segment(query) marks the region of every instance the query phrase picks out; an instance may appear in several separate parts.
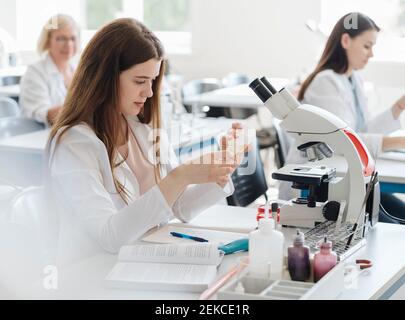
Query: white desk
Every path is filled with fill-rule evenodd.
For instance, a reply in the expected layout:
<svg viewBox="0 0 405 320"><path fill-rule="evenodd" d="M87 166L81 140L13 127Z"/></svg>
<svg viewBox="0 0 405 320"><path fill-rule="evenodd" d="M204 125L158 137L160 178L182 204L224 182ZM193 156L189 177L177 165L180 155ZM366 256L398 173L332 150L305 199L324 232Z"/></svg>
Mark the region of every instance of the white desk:
<svg viewBox="0 0 405 320"><path fill-rule="evenodd" d="M1 77L12 76L22 76L25 74L27 67L22 65L21 66L2 68L0 68L0 79Z"/></svg>
<svg viewBox="0 0 405 320"><path fill-rule="evenodd" d="M141 291L126 289L109 289L104 286L104 279L117 261L117 256L108 254L100 254L91 257L69 267L59 269L59 289L55 291L46 291L40 283L14 290L17 298L30 299L157 299L185 300L197 299L200 295L183 292L155 291ZM405 282L405 257L402 253L405 246L405 226L379 223L376 228L370 231L367 237L367 245L348 258L347 263L353 263L357 258L372 260L373 267L359 277L357 287L347 288L339 298L344 299L376 299L380 298L389 299ZM207 216L211 219L214 213L218 216L217 222L221 223L222 219L228 219L234 215L241 225L248 225L255 221L256 209L238 208L234 212L231 207L214 206L210 208ZM225 257L218 271L218 276L225 274L236 262L238 258L247 253L239 253ZM284 229L287 239L291 239L295 229ZM204 213L198 219L204 221ZM285 247L289 246L290 240L287 240Z"/></svg>
<svg viewBox="0 0 405 320"><path fill-rule="evenodd" d="M9 86L0 86L0 96L11 97L11 98L18 97L19 97L20 93L20 85L11 85Z"/></svg>
<svg viewBox="0 0 405 320"><path fill-rule="evenodd" d="M183 103L187 105L195 105L199 107L205 105L217 107L230 107L249 108L256 109L264 104L263 103L248 86L248 84L244 84L233 87L220 89L193 96L187 97L184 98ZM286 86L291 82L287 79L281 78L271 78L270 80L274 87L279 90Z"/></svg>

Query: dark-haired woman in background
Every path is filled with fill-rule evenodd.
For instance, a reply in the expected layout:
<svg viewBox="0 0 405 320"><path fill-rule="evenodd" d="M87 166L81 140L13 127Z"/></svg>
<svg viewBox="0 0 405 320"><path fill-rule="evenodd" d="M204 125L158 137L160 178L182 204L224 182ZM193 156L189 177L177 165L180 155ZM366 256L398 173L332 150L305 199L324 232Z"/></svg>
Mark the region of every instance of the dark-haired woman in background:
<svg viewBox="0 0 405 320"><path fill-rule="evenodd" d="M365 95L363 81L358 71L364 68L373 54L373 47L376 43L379 28L373 20L361 13L349 13L341 18L335 25L331 34L328 39L320 60L315 69L302 84L298 98L303 103L310 104L324 109L336 115L344 121L359 134L371 153L375 158L384 151L405 148L405 137L390 137L386 135L401 128L399 118L405 107L405 96L401 97L391 108L374 117L370 116ZM381 202L387 211L394 216L405 217L405 204L393 195L383 193ZM287 163L293 163L302 162L296 147L292 147L287 157ZM289 198L288 194L289 186L284 183L280 188L280 197ZM385 215L380 215L380 221L391 222L396 221Z"/></svg>

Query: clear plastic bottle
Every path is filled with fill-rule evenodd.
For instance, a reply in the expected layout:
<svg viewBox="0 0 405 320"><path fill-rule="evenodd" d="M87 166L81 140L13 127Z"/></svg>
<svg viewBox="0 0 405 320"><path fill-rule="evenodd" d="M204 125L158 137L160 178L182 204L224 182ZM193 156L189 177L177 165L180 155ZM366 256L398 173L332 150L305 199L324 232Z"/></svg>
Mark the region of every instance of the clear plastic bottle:
<svg viewBox="0 0 405 320"><path fill-rule="evenodd" d="M321 244L320 251L315 254L314 259L314 281L317 282L337 264L337 257L336 253L332 251L332 242L327 240L326 236L323 243Z"/></svg>
<svg viewBox="0 0 405 320"><path fill-rule="evenodd" d="M293 245L288 248L288 268L290 276L293 281L305 281L309 279L311 270L310 267L310 259L309 257L310 251L308 246L305 246L305 237L303 233L297 230L297 234L293 241Z"/></svg>

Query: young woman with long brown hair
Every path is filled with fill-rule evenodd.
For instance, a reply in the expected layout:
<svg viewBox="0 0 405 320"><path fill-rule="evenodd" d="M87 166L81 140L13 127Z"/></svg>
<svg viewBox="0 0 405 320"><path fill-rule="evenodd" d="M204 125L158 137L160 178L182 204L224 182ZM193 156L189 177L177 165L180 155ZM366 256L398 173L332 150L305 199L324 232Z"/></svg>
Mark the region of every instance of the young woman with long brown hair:
<svg viewBox="0 0 405 320"><path fill-rule="evenodd" d="M371 153L375 157L387 150L405 148L405 137L390 137L386 135L401 128L399 118L405 107L405 96L401 97L392 107L384 111L375 117L371 117L368 110L363 81L359 71L365 67L373 54L373 47L376 43L378 33L380 29L372 19L361 13L354 12L345 15L335 25L327 41L325 48L318 64L315 69L302 84L298 97L301 102L322 108L336 115L344 121L360 135ZM387 211L399 217L404 217L404 203L392 195L382 193L382 202ZM294 145L290 150L286 162L291 163L304 162ZM280 188L281 197L287 198L289 187L284 183ZM385 222L396 222L389 218L379 215Z"/></svg>
<svg viewBox="0 0 405 320"><path fill-rule="evenodd" d="M204 160L216 158L213 163L191 164L178 165L166 135L161 131L159 93L164 70L162 45L155 35L135 19L118 19L104 27L94 36L83 53L62 112L53 126L48 147L50 172L49 184L58 204L65 207L61 214L61 244L66 255L82 256L93 253L100 247L114 253L122 246L136 240L152 228L166 222L174 216L184 221L190 220L200 212L231 194L234 186L229 182L230 176L237 166L239 161L222 161L226 150L206 156ZM236 138L235 130L231 130L229 139ZM233 129L241 129L240 125L234 124Z"/></svg>

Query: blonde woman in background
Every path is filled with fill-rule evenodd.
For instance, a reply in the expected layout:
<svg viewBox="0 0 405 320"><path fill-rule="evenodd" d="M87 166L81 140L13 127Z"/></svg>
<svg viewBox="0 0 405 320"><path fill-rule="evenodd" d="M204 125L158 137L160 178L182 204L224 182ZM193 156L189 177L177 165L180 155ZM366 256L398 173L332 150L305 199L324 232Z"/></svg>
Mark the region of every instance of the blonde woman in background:
<svg viewBox="0 0 405 320"><path fill-rule="evenodd" d="M27 71L21 81L21 87L20 102L24 115L47 125L52 125L59 113L64 102L67 92L72 80L75 69L72 59L77 54L80 37L80 30L78 25L72 17L63 14L59 14L52 17L43 28L38 43L38 51L41 56L41 60L34 64L28 67Z"/></svg>

